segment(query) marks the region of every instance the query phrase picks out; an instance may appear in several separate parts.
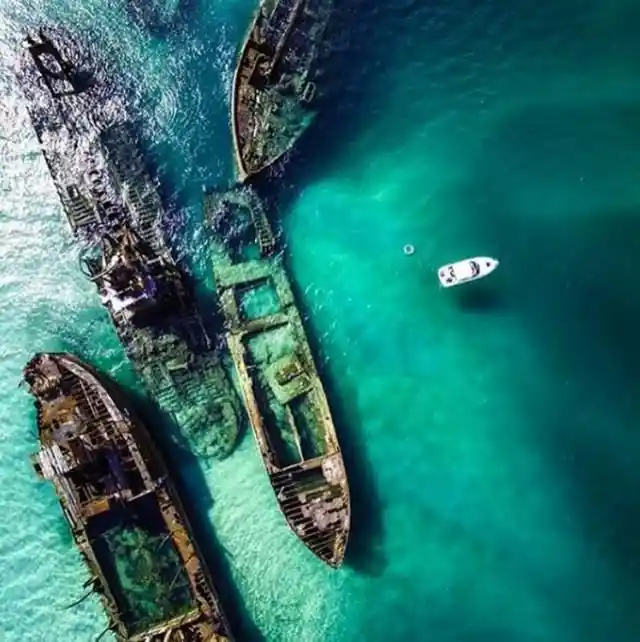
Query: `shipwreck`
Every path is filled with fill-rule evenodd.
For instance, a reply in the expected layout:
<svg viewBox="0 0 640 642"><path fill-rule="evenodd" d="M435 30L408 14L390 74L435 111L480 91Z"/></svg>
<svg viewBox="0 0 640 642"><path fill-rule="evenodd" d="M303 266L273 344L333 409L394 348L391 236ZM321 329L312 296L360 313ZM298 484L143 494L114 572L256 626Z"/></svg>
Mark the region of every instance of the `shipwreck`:
<svg viewBox="0 0 640 642"><path fill-rule="evenodd" d="M348 483L342 455L325 391L315 365L302 322L281 257L276 252L277 244L260 199L248 187L239 187L229 192L209 192L205 194L206 219L211 231L211 258L215 283L225 324L226 338L240 381L251 425L268 475L280 508L292 530L314 554L333 567L339 566L344 558L350 527L350 503Z"/></svg>
<svg viewBox="0 0 640 642"><path fill-rule="evenodd" d="M316 104L321 92L318 86L318 77L322 71L321 61L325 46L324 36L332 10L332 0L262 0L241 48L233 78L231 104L231 115L236 169L240 183L262 172L288 153L313 120L316 113Z"/></svg>
<svg viewBox="0 0 640 642"><path fill-rule="evenodd" d="M108 616L108 627L120 642L230 642L232 638L216 592L164 463L144 425L125 403L121 392L111 381L69 354L41 353L33 357L24 369L24 378L35 401L40 449L32 458L36 473L53 484L75 542L90 573L86 587L98 594Z"/></svg>
<svg viewBox="0 0 640 642"><path fill-rule="evenodd" d="M128 355L149 392L165 412L172 414L182 431L183 445L200 455L224 458L232 452L239 434L240 402L216 345L208 335L199 312L190 277L171 254L164 228L168 220L155 184L147 172L131 121L124 107L124 101L91 50L67 34L42 30L24 40L25 50L18 73L27 101L27 108L71 229L81 248L82 270L95 284Z"/></svg>

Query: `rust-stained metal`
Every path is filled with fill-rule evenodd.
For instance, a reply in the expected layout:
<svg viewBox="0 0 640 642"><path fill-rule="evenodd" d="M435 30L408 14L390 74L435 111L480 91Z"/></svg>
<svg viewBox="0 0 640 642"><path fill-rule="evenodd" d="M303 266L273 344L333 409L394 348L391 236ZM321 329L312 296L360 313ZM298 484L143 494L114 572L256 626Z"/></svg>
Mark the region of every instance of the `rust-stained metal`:
<svg viewBox="0 0 640 642"><path fill-rule="evenodd" d="M317 85L317 76L320 69L319 62L324 45L323 37L332 11L332 0L262 0L241 48L233 79L231 103L231 113L236 169L240 183L266 169L288 152L312 121L315 111L314 104L321 93Z"/></svg>
<svg viewBox="0 0 640 642"><path fill-rule="evenodd" d="M88 44L62 32L41 30L25 40L25 51L19 73L30 117L71 228L82 250L81 262L86 275L96 284L103 305L107 308L123 346L151 396L165 412L172 414L181 430L182 444L202 456L225 458L238 442L241 402L224 367L220 353L203 326L189 275L172 257L164 229L168 219L155 184L147 172L124 101Z"/></svg>
<svg viewBox="0 0 640 642"><path fill-rule="evenodd" d="M261 203L248 187L239 187L229 193L205 193L205 214L212 233L211 257L215 282L225 323L227 341L238 373L252 428L279 505L291 528L313 553L332 567L340 566L344 558L350 527L350 498L344 463L326 395L315 365L301 320L281 258L275 254L276 242Z"/></svg>
<svg viewBox="0 0 640 642"><path fill-rule="evenodd" d="M166 468L145 426L127 407L116 385L68 353L41 353L33 357L24 369L24 377L35 400L40 448L31 460L38 474L53 484L74 538L91 575L88 585L99 595L108 617L109 627L120 642L229 642L232 638L216 592Z"/></svg>

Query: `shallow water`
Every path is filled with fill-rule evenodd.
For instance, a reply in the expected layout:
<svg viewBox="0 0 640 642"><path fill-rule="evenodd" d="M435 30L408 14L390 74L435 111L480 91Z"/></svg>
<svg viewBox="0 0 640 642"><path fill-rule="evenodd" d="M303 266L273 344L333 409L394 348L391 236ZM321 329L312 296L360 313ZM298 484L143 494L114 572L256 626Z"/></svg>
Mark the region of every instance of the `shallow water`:
<svg viewBox="0 0 640 642"><path fill-rule="evenodd" d="M640 121L637 116L640 12L633 3L561 0L516 9L514 3L451 3L441 6L385 0L375 5L353 1L336 19L334 64L343 71L327 81L334 95L275 190L291 268L326 379L351 478L355 522L346 566L335 573L322 565L290 534L278 512L250 434L233 457L219 464L181 462L181 480L238 639L278 641L430 640L434 642L634 642L640 637L637 500L638 404L635 393L639 352L635 268L640 247ZM68 611L62 607L80 597L86 575L50 488L36 480L27 459L35 444L31 403L18 384L22 366L35 350L70 349L134 387L134 378L90 284L79 273L73 244L9 70L14 36L27 24L58 21L91 34L136 89L135 104L147 122L148 151L179 221L175 242L200 275L206 273L200 202L200 185L226 183L232 176L227 94L235 49L255 5L248 1L159 4L154 20L169 26L148 28L122 1L33 3L1 0L0 297L2 303L0 477L0 619L0 641L92 640L107 624L95 599ZM500 257L499 272L474 287L440 291L434 270L441 264L475 253ZM417 249L409 258L401 250L407 242Z"/></svg>

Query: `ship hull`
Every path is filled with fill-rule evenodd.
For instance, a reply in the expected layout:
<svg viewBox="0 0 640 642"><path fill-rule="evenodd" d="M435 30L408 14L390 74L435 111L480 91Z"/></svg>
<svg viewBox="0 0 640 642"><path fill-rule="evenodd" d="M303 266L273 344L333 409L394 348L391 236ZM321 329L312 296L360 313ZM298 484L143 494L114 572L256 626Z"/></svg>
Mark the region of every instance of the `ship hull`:
<svg viewBox="0 0 640 642"><path fill-rule="evenodd" d="M40 449L31 459L37 472L53 484L75 541L90 572L92 589L99 594L109 620L109 627L119 640L129 642L159 642L172 639L200 639L209 642L226 642L232 640L227 621L178 496L171 484L167 470L144 425L125 405L122 394L115 386L90 367L68 354L45 353L37 355L25 366L25 378L35 399Z"/></svg>
<svg viewBox="0 0 640 642"><path fill-rule="evenodd" d="M242 182L272 166L290 151L313 120L315 113L315 102L322 92L317 88L324 34L331 12L331 0L263 0L252 21L240 51L232 82L231 115L235 161L238 180Z"/></svg>
<svg viewBox="0 0 640 642"><path fill-rule="evenodd" d="M292 530L314 554L332 567L338 567L343 562L350 529L350 503L348 483L341 451L326 395L315 365L304 329L282 261L274 255L275 241L258 199L247 188L225 195L207 194L205 209L212 228L211 253L214 277L224 319L227 341L238 375L253 432L280 508ZM221 234L221 228L234 228L236 236Z"/></svg>

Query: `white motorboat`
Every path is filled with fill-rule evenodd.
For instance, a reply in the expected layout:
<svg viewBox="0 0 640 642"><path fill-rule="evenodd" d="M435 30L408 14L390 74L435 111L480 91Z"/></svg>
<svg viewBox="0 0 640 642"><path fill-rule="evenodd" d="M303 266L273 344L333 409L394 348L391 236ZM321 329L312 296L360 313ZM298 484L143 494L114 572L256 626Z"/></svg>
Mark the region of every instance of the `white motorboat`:
<svg viewBox="0 0 640 642"><path fill-rule="evenodd" d="M497 268L499 264L499 260L489 257L475 257L442 266L438 271L438 275L440 283L443 287L451 287L479 279L487 276Z"/></svg>

